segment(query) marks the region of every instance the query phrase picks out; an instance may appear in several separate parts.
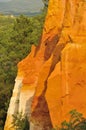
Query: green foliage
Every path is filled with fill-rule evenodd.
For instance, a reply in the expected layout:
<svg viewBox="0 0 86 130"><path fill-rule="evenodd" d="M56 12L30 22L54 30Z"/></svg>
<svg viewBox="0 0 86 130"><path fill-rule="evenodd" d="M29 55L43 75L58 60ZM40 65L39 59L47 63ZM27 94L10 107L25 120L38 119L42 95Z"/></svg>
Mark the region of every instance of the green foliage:
<svg viewBox="0 0 86 130"><path fill-rule="evenodd" d="M12 91L11 89L13 88L9 85L6 85L6 88L5 85L6 84L0 83L0 130L3 130L4 123L6 118L6 114L8 114L6 112L8 108L8 103L9 105L10 98Z"/></svg>
<svg viewBox="0 0 86 130"><path fill-rule="evenodd" d="M26 116L21 113L23 112L19 113L18 113L14 115L13 116L13 120L12 124L15 129L16 130L29 130L30 126L28 120Z"/></svg>
<svg viewBox="0 0 86 130"><path fill-rule="evenodd" d="M17 71L17 65L19 61L20 61L27 56L31 49L31 45L34 44L34 45L38 45L40 37L41 37L42 30L45 16L45 14L43 13L37 16L32 17L28 17L21 15L22 16L12 18L9 16L0 15L0 130L3 130L4 122L5 122L6 114L8 107L9 101L11 96L14 83Z"/></svg>
<svg viewBox="0 0 86 130"><path fill-rule="evenodd" d="M70 116L69 122L66 121L66 120L61 123L61 127L59 129L59 127L52 129L55 130L86 130L86 120L81 113L77 112L75 109L69 112Z"/></svg>
<svg viewBox="0 0 86 130"><path fill-rule="evenodd" d="M39 39L41 35L42 30L44 21L44 17L46 16L42 15L31 17L30 18L22 15L20 17L16 18L16 20L14 24L13 29L13 30L11 38L13 42L14 40L16 44L25 44L30 45L34 44L37 45L39 41Z"/></svg>

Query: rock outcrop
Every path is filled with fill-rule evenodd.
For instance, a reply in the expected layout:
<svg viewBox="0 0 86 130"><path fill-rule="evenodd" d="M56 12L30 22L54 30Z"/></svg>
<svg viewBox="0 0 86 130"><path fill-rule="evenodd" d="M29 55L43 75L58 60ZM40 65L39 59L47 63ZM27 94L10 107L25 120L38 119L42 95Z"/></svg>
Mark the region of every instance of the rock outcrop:
<svg viewBox="0 0 86 130"><path fill-rule="evenodd" d="M23 60L18 64L18 75L16 81L16 85L15 85L8 112L8 114L5 126L5 130L13 129L11 128L12 114L14 114L17 110L17 112L21 112L21 111L27 115L30 120L31 123L30 130L49 130L53 127L60 124L63 120L67 118L67 115L70 110L75 109L80 112L86 117L86 109L85 111L86 105L86 1L84 0L50 0L49 3L48 12L46 18L40 45L37 47L32 46L32 49L30 54Z"/></svg>

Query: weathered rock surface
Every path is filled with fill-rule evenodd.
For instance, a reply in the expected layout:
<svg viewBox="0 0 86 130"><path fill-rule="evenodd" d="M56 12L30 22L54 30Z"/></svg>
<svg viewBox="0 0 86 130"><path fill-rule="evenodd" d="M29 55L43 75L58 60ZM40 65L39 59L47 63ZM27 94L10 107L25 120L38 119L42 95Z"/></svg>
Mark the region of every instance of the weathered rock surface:
<svg viewBox="0 0 86 130"><path fill-rule="evenodd" d="M31 126L30 130L49 130L54 126L58 125L67 117L67 113L71 110L73 109L77 109L77 111L82 112L85 117L86 117L86 109L85 111L86 105L86 1L84 0L50 0L49 5L48 12L47 14L40 45L36 48L33 46L30 54L22 61L18 64L18 74L17 79L20 78L22 79L22 84L17 94L17 90L16 89L16 94L13 93L14 101L18 98L19 102L17 106L16 106L15 102L12 106L12 100L11 100L8 112L7 120L5 126L5 130L9 130L9 127L11 123L12 117L11 115L15 113L15 108L20 112L22 111L27 115L30 120L31 124ZM11 114L11 110L12 108L13 112ZM15 86L14 89L15 91Z"/></svg>

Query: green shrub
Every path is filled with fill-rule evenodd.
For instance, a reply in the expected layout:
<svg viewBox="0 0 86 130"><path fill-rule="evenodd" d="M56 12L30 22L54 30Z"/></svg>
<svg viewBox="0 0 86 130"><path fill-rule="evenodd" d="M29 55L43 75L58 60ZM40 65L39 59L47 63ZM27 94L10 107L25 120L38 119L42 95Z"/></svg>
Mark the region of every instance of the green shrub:
<svg viewBox="0 0 86 130"><path fill-rule="evenodd" d="M86 130L86 119L82 116L84 115L78 112L74 109L75 110L72 110L68 113L70 114L70 118L68 122L66 120L61 123L61 127L59 127L61 128L57 127L51 130Z"/></svg>
<svg viewBox="0 0 86 130"><path fill-rule="evenodd" d="M13 120L12 124L15 129L16 130L29 130L30 128L29 122L28 121L27 116L23 115L22 112L20 113L16 113L18 114L13 115Z"/></svg>

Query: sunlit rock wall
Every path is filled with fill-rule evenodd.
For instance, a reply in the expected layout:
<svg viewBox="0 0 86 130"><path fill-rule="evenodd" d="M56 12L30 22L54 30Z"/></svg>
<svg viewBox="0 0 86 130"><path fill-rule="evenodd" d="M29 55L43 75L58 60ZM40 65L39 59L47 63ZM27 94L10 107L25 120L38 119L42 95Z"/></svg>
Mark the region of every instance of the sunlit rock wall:
<svg viewBox="0 0 86 130"><path fill-rule="evenodd" d="M82 112L85 117L86 117L86 109L85 111L86 105L86 1L84 0L50 0L49 3L48 12L46 18L42 36L39 46L37 47L32 46L32 49L30 54L23 60L18 64L18 77L22 77L22 82L21 89L18 91L19 95L19 102L17 108L16 106L17 105L10 105L13 103L10 103L9 109L11 109L15 110L15 106L16 108L20 113L21 111L26 114L27 114L29 121L30 119L31 125L30 130L49 130L53 127L60 124L63 120L67 118L67 115L69 111L73 109L77 109L77 111ZM8 124L11 124L11 111L10 114L8 109L8 114L5 127L5 130L9 130L9 128ZM15 95L16 99L17 95Z"/></svg>

